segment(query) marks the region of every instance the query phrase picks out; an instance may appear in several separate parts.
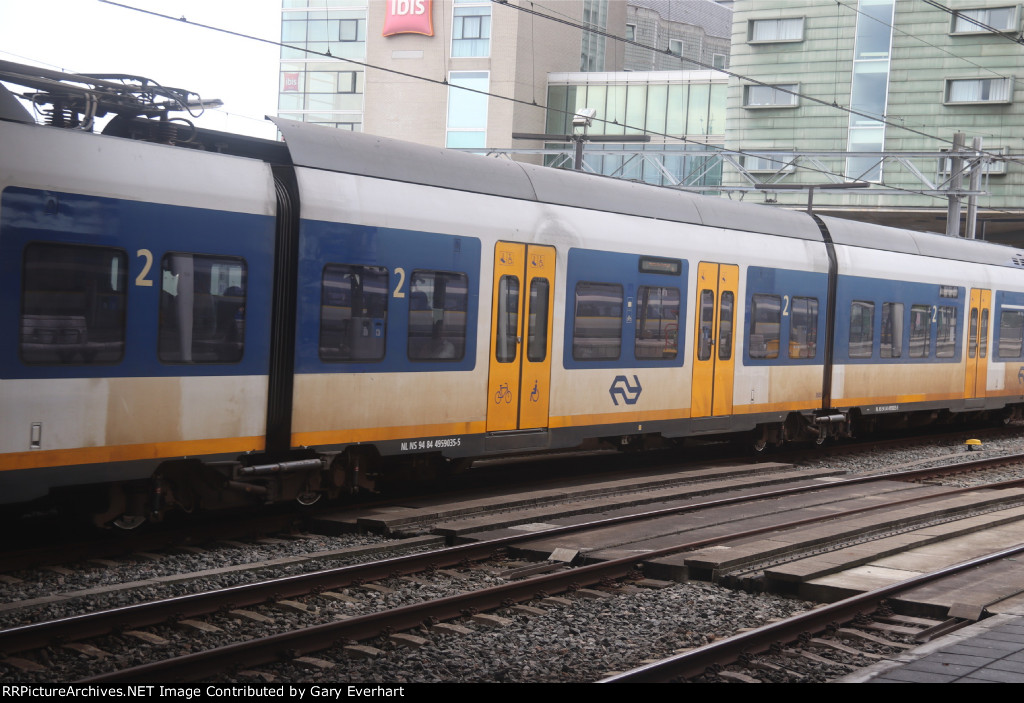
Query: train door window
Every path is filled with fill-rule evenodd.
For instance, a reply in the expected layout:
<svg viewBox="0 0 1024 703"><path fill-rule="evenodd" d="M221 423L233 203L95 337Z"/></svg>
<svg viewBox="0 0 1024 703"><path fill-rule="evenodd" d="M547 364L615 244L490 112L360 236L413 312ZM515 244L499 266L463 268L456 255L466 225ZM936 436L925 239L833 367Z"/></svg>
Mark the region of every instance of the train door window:
<svg viewBox="0 0 1024 703"><path fill-rule="evenodd" d="M981 328L979 340L979 358L987 358L987 343L989 319L989 309L983 309L981 317Z"/></svg>
<svg viewBox="0 0 1024 703"><path fill-rule="evenodd" d="M697 345L698 360L704 361L710 359L713 342L714 307L714 291L706 289L701 291L699 305L699 325Z"/></svg>
<svg viewBox="0 0 1024 703"><path fill-rule="evenodd" d="M904 324L904 305L900 303L886 302L882 306L880 353L881 358L900 358L902 354L902 347Z"/></svg>
<svg viewBox="0 0 1024 703"><path fill-rule="evenodd" d="M818 302L817 298L795 297L792 300L792 310L790 318L789 357L797 359L812 359L816 357L816 348L818 324Z"/></svg>
<svg viewBox="0 0 1024 703"><path fill-rule="evenodd" d="M237 363L242 359L244 346L246 289L246 267L244 259L186 253L171 253L163 257L161 267L160 313L158 355L162 363Z"/></svg>
<svg viewBox="0 0 1024 703"><path fill-rule="evenodd" d="M640 286L638 292L638 303L634 353L637 359L675 359L678 353L678 342L680 298L680 289L648 286Z"/></svg>
<svg viewBox="0 0 1024 703"><path fill-rule="evenodd" d="M531 362L542 362L546 359L547 351L548 322L550 287L549 280L541 278L534 278L530 286L530 303L528 323L527 359Z"/></svg>
<svg viewBox="0 0 1024 703"><path fill-rule="evenodd" d="M972 308L970 316L969 325L968 358L975 358L976 354L978 337L978 308Z"/></svg>
<svg viewBox="0 0 1024 703"><path fill-rule="evenodd" d="M621 352L623 289L620 284L585 282L580 282L576 284L573 341L573 359L590 361L603 360L617 360Z"/></svg>
<svg viewBox="0 0 1024 703"><path fill-rule="evenodd" d="M779 353L781 317L781 297L776 295L755 294L752 299L751 323L748 347L751 358L760 359L773 359L778 357Z"/></svg>
<svg viewBox="0 0 1024 703"><path fill-rule="evenodd" d="M998 355L1002 358L1019 358L1024 350L1024 311L1013 311L1005 309L1001 309L999 330Z"/></svg>
<svg viewBox="0 0 1024 703"><path fill-rule="evenodd" d="M22 293L20 327L20 356L26 364L63 365L113 364L122 360L125 351L127 255L123 250L113 248L50 243L30 243L25 247L22 262Z"/></svg>
<svg viewBox="0 0 1024 703"><path fill-rule="evenodd" d="M506 275L499 280L498 302L498 321L496 331L497 336L495 352L497 362L502 363L513 363L517 358L519 331L519 277Z"/></svg>
<svg viewBox="0 0 1024 703"><path fill-rule="evenodd" d="M936 319L937 323L936 346L936 358L950 358L954 356L956 343L955 335L956 331L956 307L939 306L937 310Z"/></svg>
<svg viewBox="0 0 1024 703"><path fill-rule="evenodd" d="M930 356L930 338L931 324L930 320L931 308L927 305L912 305L911 310L909 347L909 357L914 358L926 358Z"/></svg>
<svg viewBox="0 0 1024 703"><path fill-rule="evenodd" d="M850 327L848 351L850 358L871 358L873 351L873 324L875 303L863 301L852 301L851 306Z"/></svg>
<svg viewBox="0 0 1024 703"><path fill-rule="evenodd" d="M371 362L384 360L386 345L388 293L388 269L379 267L327 264L323 271L321 295L319 355L323 362Z"/></svg>
<svg viewBox="0 0 1024 703"><path fill-rule="evenodd" d="M465 353L468 301L468 278L466 274L434 271L414 270L411 276L407 351L409 359L415 361L460 361Z"/></svg>
<svg viewBox="0 0 1024 703"><path fill-rule="evenodd" d="M734 305L734 295L732 291L723 291L721 295L719 310L719 334L718 357L721 360L726 361L731 358L733 335Z"/></svg>

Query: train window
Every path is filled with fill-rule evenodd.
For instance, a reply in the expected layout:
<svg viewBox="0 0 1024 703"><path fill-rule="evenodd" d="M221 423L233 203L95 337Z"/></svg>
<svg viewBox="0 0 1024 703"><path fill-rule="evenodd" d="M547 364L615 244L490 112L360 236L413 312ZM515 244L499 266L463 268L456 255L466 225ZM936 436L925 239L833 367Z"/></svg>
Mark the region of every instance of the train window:
<svg viewBox="0 0 1024 703"><path fill-rule="evenodd" d="M113 364L123 359L125 344L125 328L127 257L125 252L115 248L49 243L30 243L25 248L22 261L22 297L20 327L20 352L22 360L28 364L62 365Z"/></svg>
<svg viewBox="0 0 1024 703"><path fill-rule="evenodd" d="M495 351L496 359L499 363L511 363L517 360L519 333L519 279L515 276L503 275L499 281L497 300L497 323Z"/></svg>
<svg viewBox="0 0 1024 703"><path fill-rule="evenodd" d="M721 293L719 308L719 333L718 356L720 360L726 361L731 358L733 335L734 305L734 294L730 291L725 291Z"/></svg>
<svg viewBox="0 0 1024 703"><path fill-rule="evenodd" d="M882 309L880 352L881 358L900 358L902 354L902 347L904 324L904 304L888 302L883 304Z"/></svg>
<svg viewBox="0 0 1024 703"><path fill-rule="evenodd" d="M778 358L779 352L781 316L781 296L756 294L752 297L751 323L748 346L750 357L756 359L771 359Z"/></svg>
<svg viewBox="0 0 1024 703"><path fill-rule="evenodd" d="M1024 311L1009 310L1001 309L999 330L998 355L1003 358L1019 358L1024 350Z"/></svg>
<svg viewBox="0 0 1024 703"><path fill-rule="evenodd" d="M699 322L697 338L697 354L698 360L704 361L711 358L711 351L713 344L714 304L715 293L710 289L701 290L699 304Z"/></svg>
<svg viewBox="0 0 1024 703"><path fill-rule="evenodd" d="M909 356L913 358L926 358L930 356L930 332L931 328L930 317L930 305L912 305L911 310L909 352Z"/></svg>
<svg viewBox="0 0 1024 703"><path fill-rule="evenodd" d="M989 310L985 309L982 311L981 324L981 331L979 341L979 358L986 358L987 354L987 342L989 318Z"/></svg>
<svg viewBox="0 0 1024 703"><path fill-rule="evenodd" d="M976 356L978 333L978 323L979 321L977 308L972 308L969 321L969 327L968 354L968 358L975 358Z"/></svg>
<svg viewBox="0 0 1024 703"><path fill-rule="evenodd" d="M622 324L623 290L622 285L607 283L580 282L576 284L573 338L573 357L577 360L615 360L619 358L621 350Z"/></svg>
<svg viewBox="0 0 1024 703"><path fill-rule="evenodd" d="M466 274L435 271L415 270L411 273L407 354L411 361L460 361L465 354L468 304L468 278Z"/></svg>
<svg viewBox="0 0 1024 703"><path fill-rule="evenodd" d="M849 341L848 351L850 358L871 358L873 350L873 324L875 304L871 302L861 301L852 301L851 306Z"/></svg>
<svg viewBox="0 0 1024 703"><path fill-rule="evenodd" d="M242 359L244 346L246 289L246 265L242 258L213 256L185 253L171 253L162 257L161 280L158 355L162 363L237 363Z"/></svg>
<svg viewBox="0 0 1024 703"><path fill-rule="evenodd" d="M550 293L550 285L548 279L536 278L531 281L530 292L528 326L527 359L531 362L543 362L546 358L548 343L548 320Z"/></svg>
<svg viewBox="0 0 1024 703"><path fill-rule="evenodd" d="M818 302L817 298L793 297L789 337L789 357L796 359L812 359L816 357L818 322Z"/></svg>
<svg viewBox="0 0 1024 703"><path fill-rule="evenodd" d="M680 292L678 288L667 288L648 286L640 286L638 292L638 303L634 353L637 359L675 359L678 353L678 336L679 326Z"/></svg>
<svg viewBox="0 0 1024 703"><path fill-rule="evenodd" d="M384 359L386 346L389 271L382 267L327 264L323 271L321 295L319 356L321 360L327 362L372 362Z"/></svg>
<svg viewBox="0 0 1024 703"><path fill-rule="evenodd" d="M956 343L955 335L956 331L956 307L939 306L937 312L936 358L950 358L954 356Z"/></svg>

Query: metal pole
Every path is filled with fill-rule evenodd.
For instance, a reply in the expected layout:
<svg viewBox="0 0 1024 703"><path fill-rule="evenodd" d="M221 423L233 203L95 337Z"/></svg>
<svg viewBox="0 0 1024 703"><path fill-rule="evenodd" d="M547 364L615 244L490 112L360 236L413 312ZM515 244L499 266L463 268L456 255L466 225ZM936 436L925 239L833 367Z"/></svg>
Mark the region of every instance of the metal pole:
<svg viewBox="0 0 1024 703"><path fill-rule="evenodd" d="M968 239L976 239L977 212L978 208L977 201L977 196L972 194L968 196L966 231L965 237ZM986 163L983 159L978 159L971 172L969 190L976 193L980 187L983 168ZM981 137L974 137L972 141L972 148L976 156L981 150L983 141Z"/></svg>
<svg viewBox="0 0 1024 703"><path fill-rule="evenodd" d="M957 155L963 149L965 138L965 133L954 133L953 146L951 152L951 176L948 188L950 194L948 198L949 202L947 216L947 222L946 235L953 237L959 237L960 231L960 219L961 197L958 192L962 189L962 177L961 172L963 160Z"/></svg>

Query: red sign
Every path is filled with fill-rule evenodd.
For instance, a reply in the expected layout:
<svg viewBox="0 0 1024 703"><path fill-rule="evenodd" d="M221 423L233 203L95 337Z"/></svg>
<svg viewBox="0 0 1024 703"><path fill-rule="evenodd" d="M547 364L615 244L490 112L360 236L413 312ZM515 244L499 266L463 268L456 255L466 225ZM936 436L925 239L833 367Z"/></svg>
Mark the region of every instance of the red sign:
<svg viewBox="0 0 1024 703"><path fill-rule="evenodd" d="M299 72L285 72L283 75L283 92L299 92Z"/></svg>
<svg viewBox="0 0 1024 703"><path fill-rule="evenodd" d="M386 0L386 17L382 36L388 36L409 33L433 36L432 19L432 0Z"/></svg>

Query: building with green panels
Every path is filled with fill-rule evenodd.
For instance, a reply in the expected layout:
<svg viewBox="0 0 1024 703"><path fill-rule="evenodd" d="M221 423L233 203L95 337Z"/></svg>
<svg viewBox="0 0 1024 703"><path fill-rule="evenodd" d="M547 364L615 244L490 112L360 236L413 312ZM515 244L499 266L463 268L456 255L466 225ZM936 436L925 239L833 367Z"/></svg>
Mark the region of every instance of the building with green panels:
<svg viewBox="0 0 1024 703"><path fill-rule="evenodd" d="M947 198L937 193L948 179L950 162L936 154L950 148L955 132L965 133L968 148L976 136L993 160L983 166L978 235L1004 239L1020 228L1024 172L1024 94L1016 77L1024 48L1019 42L1022 21L1021 7L993 0L839 0L735 0L733 28L725 147L747 154L736 159L746 172L728 165L723 174L724 186L742 187L754 181L809 185L843 181L869 181L869 189L815 191L814 205L817 212L944 232ZM779 191L744 195L749 199L773 201L790 206L806 204L807 192Z"/></svg>

